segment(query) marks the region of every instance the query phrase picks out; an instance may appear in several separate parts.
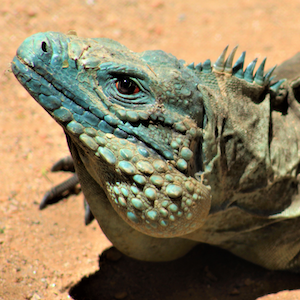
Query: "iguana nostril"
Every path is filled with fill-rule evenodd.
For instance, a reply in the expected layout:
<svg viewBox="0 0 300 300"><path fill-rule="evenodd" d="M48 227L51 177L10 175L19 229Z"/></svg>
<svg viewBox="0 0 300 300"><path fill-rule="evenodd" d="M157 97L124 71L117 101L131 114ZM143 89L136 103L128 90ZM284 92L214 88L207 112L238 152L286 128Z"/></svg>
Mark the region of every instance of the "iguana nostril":
<svg viewBox="0 0 300 300"><path fill-rule="evenodd" d="M46 42L44 40L41 44L41 48L43 52L48 52L48 46Z"/></svg>

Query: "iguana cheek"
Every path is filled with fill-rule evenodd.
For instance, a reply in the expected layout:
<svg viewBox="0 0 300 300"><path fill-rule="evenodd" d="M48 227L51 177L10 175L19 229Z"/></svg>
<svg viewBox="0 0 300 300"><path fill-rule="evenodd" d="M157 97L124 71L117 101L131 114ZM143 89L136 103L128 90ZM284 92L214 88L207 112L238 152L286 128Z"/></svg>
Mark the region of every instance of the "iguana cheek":
<svg viewBox="0 0 300 300"><path fill-rule="evenodd" d="M86 147L95 149L94 163L86 165L87 170L92 176L106 191L107 196L117 213L128 223L137 230L154 237L172 237L184 235L202 226L210 208L210 191L197 180L182 173L171 163L165 161L153 150L148 148L140 141L133 143L110 134L99 133L97 139L93 140L84 133L78 137ZM186 158L191 158L191 151L182 147L182 155ZM93 145L96 140L98 147Z"/></svg>

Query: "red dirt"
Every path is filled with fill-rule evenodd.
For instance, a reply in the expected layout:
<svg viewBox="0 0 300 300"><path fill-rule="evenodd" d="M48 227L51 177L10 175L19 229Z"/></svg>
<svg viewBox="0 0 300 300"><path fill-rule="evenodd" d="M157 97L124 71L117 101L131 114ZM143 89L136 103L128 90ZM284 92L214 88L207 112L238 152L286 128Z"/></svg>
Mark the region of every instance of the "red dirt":
<svg viewBox="0 0 300 300"><path fill-rule="evenodd" d="M67 175L49 173L50 165L68 153L64 135L61 129L19 84L9 70L11 61L17 48L26 37L37 32L51 30L65 32L75 29L80 37L107 37L115 39L135 51L150 49L162 49L190 62L199 62L211 57L214 61L228 43L231 47L240 44L240 51L247 50L247 63L257 56L261 62L264 56L268 56L267 67L278 64L295 54L300 48L300 3L296 0L285 1L231 0L198 1L194 0L163 1L157 0L110 0L13 1L2 0L0 10L0 26L2 30L0 44L0 124L1 140L0 151L1 157L0 180L2 184L0 196L0 299L185 299L258 299L300 299L300 277L294 274L268 271L237 258L223 251L206 246L198 247L185 257L174 262L157 264L139 262L118 254L113 248L101 256L99 269L98 257L110 244L95 222L85 228L83 221L82 197L73 197L39 212L38 205L45 191L62 181Z"/></svg>

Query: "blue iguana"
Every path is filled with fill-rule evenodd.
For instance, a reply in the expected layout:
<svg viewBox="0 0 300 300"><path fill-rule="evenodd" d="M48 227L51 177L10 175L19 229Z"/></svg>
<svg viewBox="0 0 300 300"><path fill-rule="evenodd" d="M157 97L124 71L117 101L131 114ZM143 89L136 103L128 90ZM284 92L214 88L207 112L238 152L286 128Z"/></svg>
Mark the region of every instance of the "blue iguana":
<svg viewBox="0 0 300 300"><path fill-rule="evenodd" d="M80 38L75 35L52 32L36 34L26 39L19 48L12 64L13 73L32 96L56 121L64 130L81 187L93 214L107 237L121 252L137 259L149 261L163 261L172 260L184 255L198 243L206 243L218 246L252 262L270 269L280 269L299 271L300 234L300 212L298 186L299 165L300 161L298 83L293 63L279 69L287 76L288 80L272 80L273 68L265 74L265 58L254 73L256 58L244 69L245 51L233 65L236 46L226 58L227 46L213 66L209 59L201 63L187 65L184 61L162 51L133 52L117 42L104 38Z"/></svg>

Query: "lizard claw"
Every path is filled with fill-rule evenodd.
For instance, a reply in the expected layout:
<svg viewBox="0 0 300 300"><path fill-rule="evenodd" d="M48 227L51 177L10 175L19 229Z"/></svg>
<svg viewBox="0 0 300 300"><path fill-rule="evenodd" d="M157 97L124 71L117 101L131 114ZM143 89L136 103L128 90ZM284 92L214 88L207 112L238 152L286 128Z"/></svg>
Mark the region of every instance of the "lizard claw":
<svg viewBox="0 0 300 300"><path fill-rule="evenodd" d="M76 187L79 183L79 181L77 175L75 174L70 178L58 185L53 188L45 194L39 206L40 211L41 210L43 209L47 206L56 203L65 198L69 197L69 196L74 194L76 195L80 193L81 189Z"/></svg>
<svg viewBox="0 0 300 300"><path fill-rule="evenodd" d="M75 171L73 160L71 156L68 156L63 158L58 161L52 166L51 171L54 172L62 171L75 173L72 177L57 185L47 192L45 194L43 198L40 203L39 208L41 210L45 208L49 205L54 204L58 202L63 199L67 198L72 195L77 195L82 191L79 185L79 181L78 177ZM84 200L85 215L84 217L85 225L89 224L95 219L85 198Z"/></svg>

